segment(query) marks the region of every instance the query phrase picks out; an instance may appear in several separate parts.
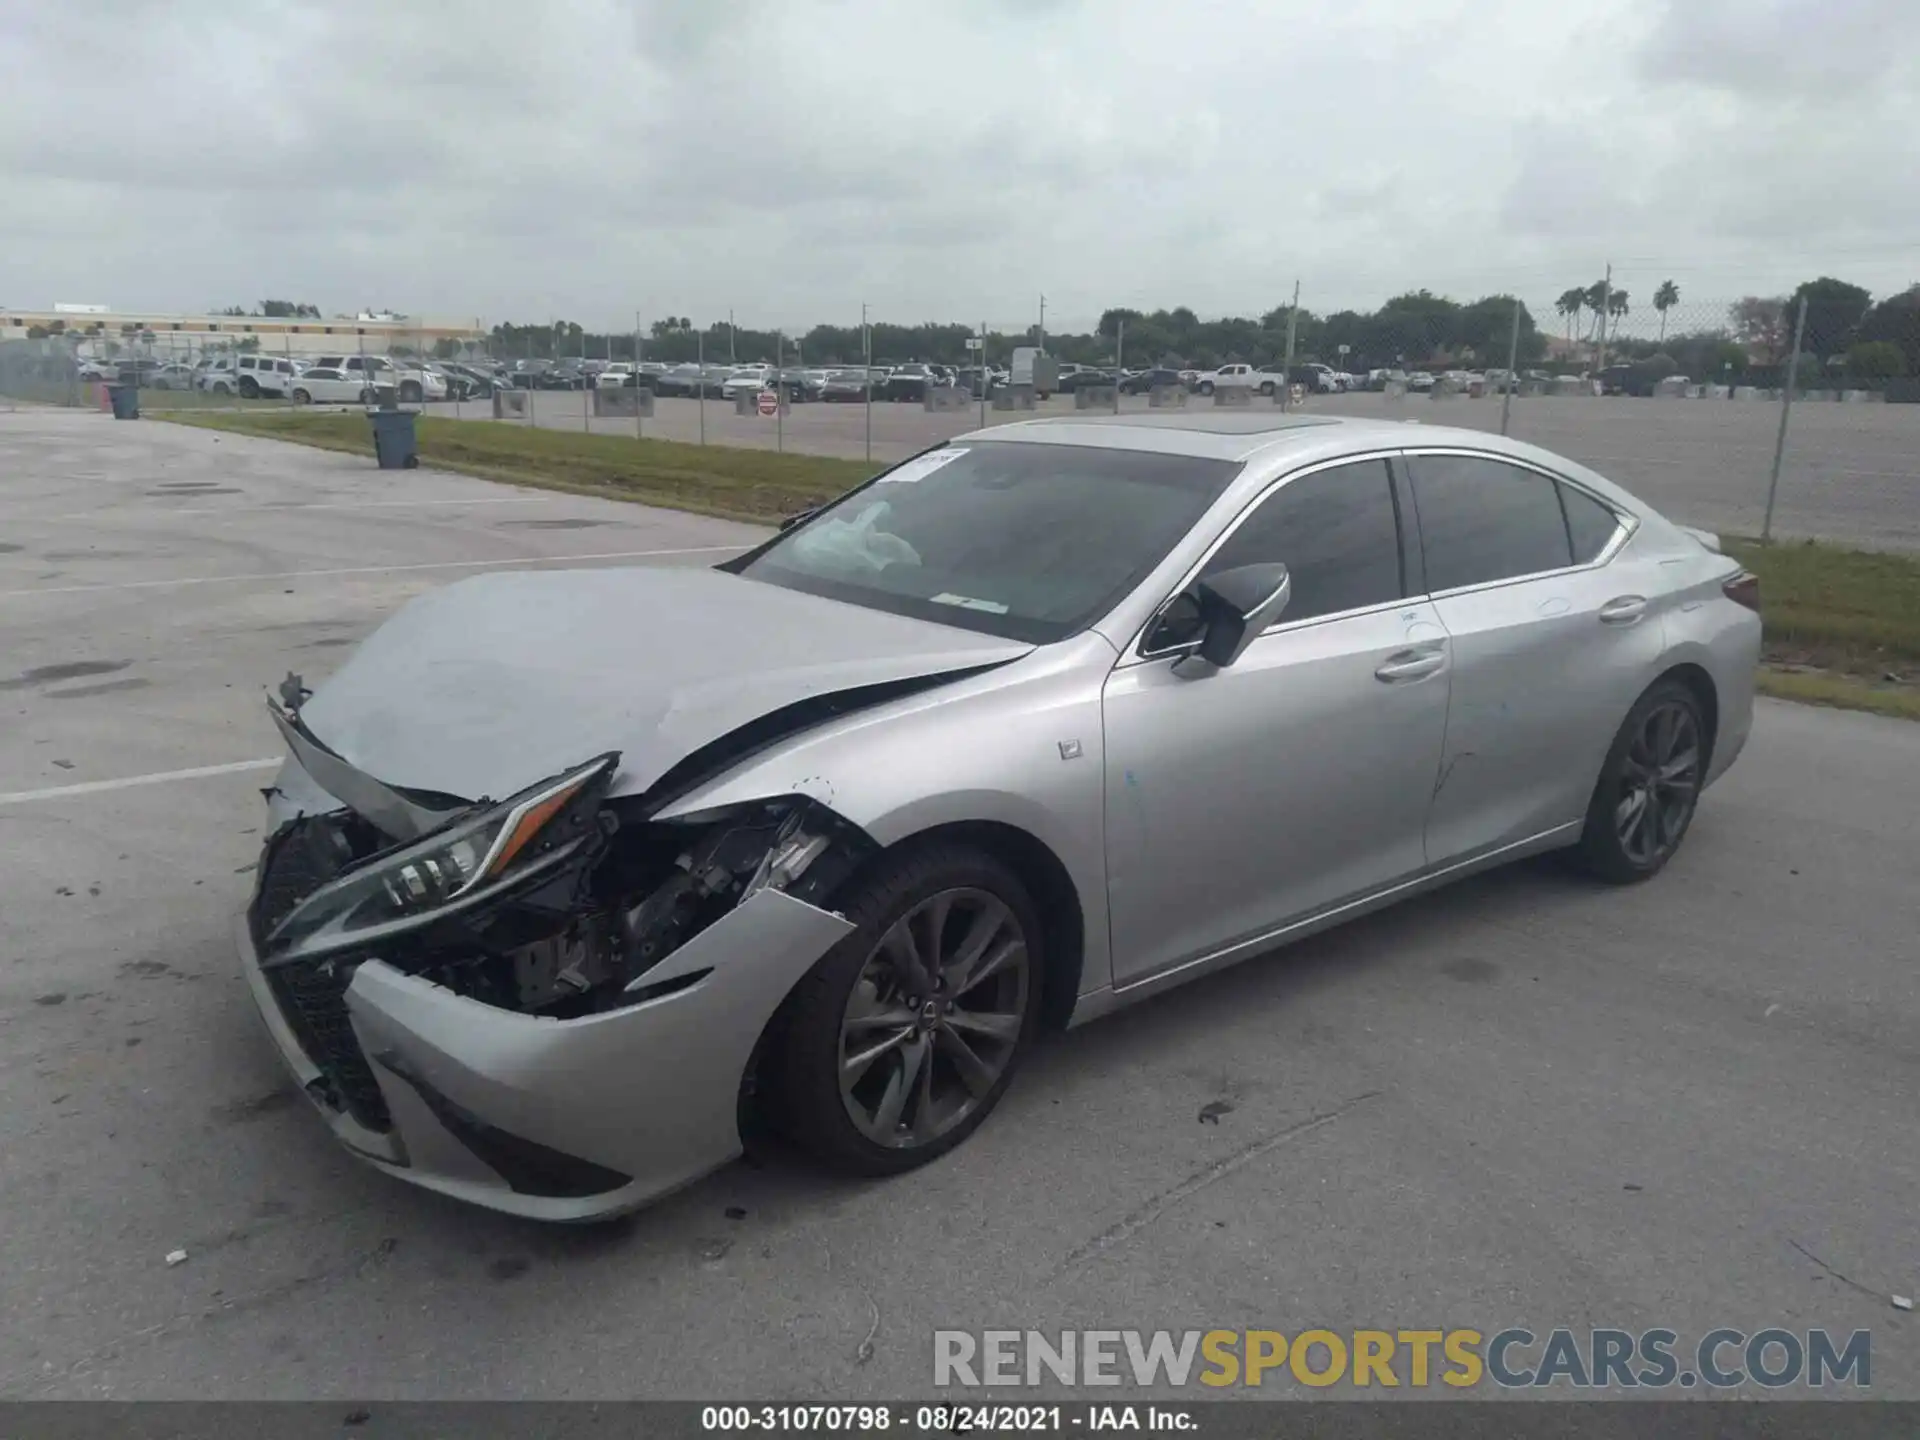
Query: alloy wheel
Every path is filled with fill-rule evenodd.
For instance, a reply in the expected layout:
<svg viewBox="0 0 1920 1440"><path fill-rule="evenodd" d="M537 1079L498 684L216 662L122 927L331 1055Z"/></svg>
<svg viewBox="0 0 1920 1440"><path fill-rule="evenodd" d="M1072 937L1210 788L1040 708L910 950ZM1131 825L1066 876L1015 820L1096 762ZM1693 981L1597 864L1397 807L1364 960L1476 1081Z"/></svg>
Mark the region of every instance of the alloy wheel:
<svg viewBox="0 0 1920 1440"><path fill-rule="evenodd" d="M933 1142L963 1122L996 1089L1019 1045L1032 979L1029 947L1020 923L1010 907L985 889L957 888L939 892L913 906L886 931L865 962L851 990L841 1023L838 1060L841 1098L853 1125L872 1143L896 1149L918 1148Z"/></svg>
<svg viewBox="0 0 1920 1440"><path fill-rule="evenodd" d="M1624 854L1637 866L1648 867L1665 858L1678 843L1698 802L1702 748L1697 718L1688 706L1676 700L1657 705L1647 713L1621 761L1620 790L1614 813L1615 831Z"/></svg>

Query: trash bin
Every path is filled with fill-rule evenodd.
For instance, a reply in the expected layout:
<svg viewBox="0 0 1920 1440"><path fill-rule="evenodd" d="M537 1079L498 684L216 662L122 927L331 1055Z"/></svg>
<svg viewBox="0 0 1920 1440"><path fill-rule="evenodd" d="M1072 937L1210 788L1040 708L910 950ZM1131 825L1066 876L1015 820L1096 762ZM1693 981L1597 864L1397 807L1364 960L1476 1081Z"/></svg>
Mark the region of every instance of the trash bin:
<svg viewBox="0 0 1920 1440"><path fill-rule="evenodd" d="M416 428L417 412L394 410L373 410L367 413L372 428L378 466L382 469L416 468L418 464Z"/></svg>
<svg viewBox="0 0 1920 1440"><path fill-rule="evenodd" d="M117 420L134 420L140 418L139 401L139 393L137 385L116 383L108 386L108 390L113 417Z"/></svg>

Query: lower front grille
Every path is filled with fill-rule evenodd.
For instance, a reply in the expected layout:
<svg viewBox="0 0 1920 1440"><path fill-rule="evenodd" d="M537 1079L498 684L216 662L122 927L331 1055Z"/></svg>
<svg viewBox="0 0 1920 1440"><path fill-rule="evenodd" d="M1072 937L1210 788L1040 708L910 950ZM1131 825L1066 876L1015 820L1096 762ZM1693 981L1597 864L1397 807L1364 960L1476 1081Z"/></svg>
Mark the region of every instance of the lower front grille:
<svg viewBox="0 0 1920 1440"><path fill-rule="evenodd" d="M280 1011L309 1059L320 1069L338 1104L369 1130L390 1131L392 1122L385 1099L353 1031L345 998L357 960L332 958L270 969L265 972ZM267 934L306 896L330 879L339 868L337 848L326 817L302 817L273 836L261 861L261 884L251 920L256 946L263 946Z"/></svg>

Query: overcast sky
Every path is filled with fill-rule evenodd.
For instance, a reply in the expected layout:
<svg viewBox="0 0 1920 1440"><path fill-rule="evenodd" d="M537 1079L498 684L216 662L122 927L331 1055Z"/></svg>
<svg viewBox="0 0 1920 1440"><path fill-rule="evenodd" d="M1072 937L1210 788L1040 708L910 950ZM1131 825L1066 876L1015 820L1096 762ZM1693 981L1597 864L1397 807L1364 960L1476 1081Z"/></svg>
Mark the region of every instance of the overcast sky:
<svg viewBox="0 0 1920 1440"><path fill-rule="evenodd" d="M1323 312L1423 286L1464 299L1504 288L1540 304L1612 263L1638 301L1671 276L1691 305L1834 273L1883 294L1920 277L1920 77L1913 0L1050 0L323 0L0 0L0 305L90 304L193 311L270 297L431 315L631 325L634 311L797 327L875 317L1027 324L1045 291L1050 330L1087 324L1109 304L1258 314L1302 283L1302 303Z"/></svg>

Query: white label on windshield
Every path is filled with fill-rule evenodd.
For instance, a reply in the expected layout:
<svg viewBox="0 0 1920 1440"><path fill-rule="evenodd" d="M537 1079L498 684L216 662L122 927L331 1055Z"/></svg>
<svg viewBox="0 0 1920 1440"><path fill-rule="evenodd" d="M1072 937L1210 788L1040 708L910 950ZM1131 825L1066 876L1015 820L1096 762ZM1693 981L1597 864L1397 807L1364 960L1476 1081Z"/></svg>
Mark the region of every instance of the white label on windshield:
<svg viewBox="0 0 1920 1440"><path fill-rule="evenodd" d="M944 466L969 453L968 448L946 448L916 458L877 479L876 484L897 483L917 483Z"/></svg>
<svg viewBox="0 0 1920 1440"><path fill-rule="evenodd" d="M941 593L931 597L931 602L950 605L971 610L995 614L1007 614L1008 608L1007 604L950 593Z"/></svg>

